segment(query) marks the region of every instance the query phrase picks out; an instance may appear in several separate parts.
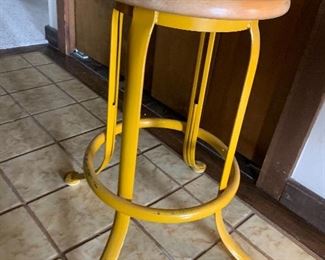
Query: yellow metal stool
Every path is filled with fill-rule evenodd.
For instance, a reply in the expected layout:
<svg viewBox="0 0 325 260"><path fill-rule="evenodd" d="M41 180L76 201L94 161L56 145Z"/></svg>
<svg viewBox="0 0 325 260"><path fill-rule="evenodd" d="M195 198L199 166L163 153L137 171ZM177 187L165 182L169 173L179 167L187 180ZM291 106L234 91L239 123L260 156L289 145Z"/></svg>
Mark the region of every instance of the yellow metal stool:
<svg viewBox="0 0 325 260"><path fill-rule="evenodd" d="M240 171L234 156L258 61L260 45L258 20L279 17L288 11L290 0L206 0L202 1L190 0L179 1L173 0L120 0L112 15L110 55L107 124L107 130L95 137L86 150L84 161L84 175L71 173L66 176L66 182L72 185L78 183L80 179L85 177L89 185L101 200L116 210L115 219L111 233L101 259L117 259L124 242L127 232L131 217L140 220L162 223L183 223L202 219L211 215L215 215L217 229L223 242L227 248L236 259L249 259L248 255L236 244L229 234L223 221L222 211L231 201L235 195L239 185L240 177ZM212 146L225 160L224 167L219 188L219 196L206 203L195 207L179 209L165 209L145 207L132 202L136 164L139 129L152 127L170 129L185 133L183 152L184 161L198 173L205 171L205 164L195 160L195 149L198 137ZM146 55L152 31L155 25L185 30L201 32L199 47L187 122L168 119L140 119L140 115ZM199 127L205 93L216 33L235 32L249 29L251 37L251 52L246 76L231 136L230 142L228 147L213 135ZM132 9L132 20L129 37L128 62L128 75L124 100L123 123L116 124L118 98L119 76L121 49L124 4ZM114 150L115 136L122 133L122 137L118 191L117 196L106 188L96 176L108 165ZM96 170L93 163L94 157L102 145L105 145L105 155L100 167Z"/></svg>

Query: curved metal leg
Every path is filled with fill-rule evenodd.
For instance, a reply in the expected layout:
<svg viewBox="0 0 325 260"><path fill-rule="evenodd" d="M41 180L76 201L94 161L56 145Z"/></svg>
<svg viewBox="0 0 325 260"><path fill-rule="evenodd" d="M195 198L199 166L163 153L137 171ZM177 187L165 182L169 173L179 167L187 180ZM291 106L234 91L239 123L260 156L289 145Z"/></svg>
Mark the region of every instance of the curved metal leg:
<svg viewBox="0 0 325 260"><path fill-rule="evenodd" d="M112 14L111 31L110 57L109 66L108 94L107 109L107 124L106 128L105 151L103 160L96 172L99 173L107 166L112 156L114 151L115 141L115 130L117 118L118 104L119 79L120 71L120 62L122 39L123 13L122 13L114 9ZM84 175L76 172L68 172L65 177L65 182L71 186L79 184L81 180L85 178Z"/></svg>
<svg viewBox="0 0 325 260"><path fill-rule="evenodd" d="M207 82L209 73L213 50L215 39L216 33L209 33L208 44L204 64L202 78L200 87L198 89L198 81L199 81L202 62L202 58L203 54L206 37L206 33L202 32L201 34L199 48L197 58L195 74L191 96L190 104L186 129L183 150L183 154L184 160L195 172L201 173L205 171L206 165L203 163L195 160L195 152L198 135L198 133L203 106L205 95Z"/></svg>
<svg viewBox="0 0 325 260"><path fill-rule="evenodd" d="M228 181L238 141L242 125L248 102L256 70L259 56L260 46L260 37L258 25L258 21L254 21L250 23L251 45L251 50L249 63L244 84L240 100L238 107L232 132L231 136L228 150L225 162L219 189L222 190L226 188Z"/></svg>
<svg viewBox="0 0 325 260"><path fill-rule="evenodd" d="M114 220L113 227L111 231L110 236L100 259L103 260L109 260L118 259L121 250L127 233L130 221L130 217L117 212Z"/></svg>
<svg viewBox="0 0 325 260"><path fill-rule="evenodd" d="M239 260L246 260L250 259L250 258L240 246L236 243L228 232L225 223L224 223L221 210L216 212L215 217L217 229L219 234L222 241L226 247L235 258Z"/></svg>
<svg viewBox="0 0 325 260"><path fill-rule="evenodd" d="M137 151L140 122L140 117L144 76L146 56L149 43L152 31L157 18L157 13L149 10L134 8L132 22L130 30L129 39L128 77L124 100L124 111L121 149L118 194L119 196L132 201L135 176ZM112 232L101 259L117 259L124 241L130 219L130 217L117 212Z"/></svg>

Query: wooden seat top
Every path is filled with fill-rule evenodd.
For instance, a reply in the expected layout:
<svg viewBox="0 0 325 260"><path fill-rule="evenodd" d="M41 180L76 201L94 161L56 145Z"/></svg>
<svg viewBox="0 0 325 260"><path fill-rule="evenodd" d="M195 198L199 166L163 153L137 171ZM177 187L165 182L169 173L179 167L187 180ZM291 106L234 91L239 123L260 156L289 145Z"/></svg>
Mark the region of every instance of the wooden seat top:
<svg viewBox="0 0 325 260"><path fill-rule="evenodd" d="M135 6L158 11L182 15L206 18L242 20L261 20L275 18L281 16L287 12L290 6L290 0L115 0L118 2L126 4L131 6Z"/></svg>

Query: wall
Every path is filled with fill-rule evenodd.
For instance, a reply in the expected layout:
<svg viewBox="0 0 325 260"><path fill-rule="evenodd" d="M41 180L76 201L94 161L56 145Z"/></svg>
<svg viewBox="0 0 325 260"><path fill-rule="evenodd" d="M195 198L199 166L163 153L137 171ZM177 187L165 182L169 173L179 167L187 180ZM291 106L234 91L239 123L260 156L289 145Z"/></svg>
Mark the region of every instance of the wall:
<svg viewBox="0 0 325 260"><path fill-rule="evenodd" d="M325 97L324 95L322 104L308 138L298 159L292 175L293 179L325 199Z"/></svg>
<svg viewBox="0 0 325 260"><path fill-rule="evenodd" d="M57 0L48 0L49 17L49 25L52 27L56 29L58 29L57 14Z"/></svg>

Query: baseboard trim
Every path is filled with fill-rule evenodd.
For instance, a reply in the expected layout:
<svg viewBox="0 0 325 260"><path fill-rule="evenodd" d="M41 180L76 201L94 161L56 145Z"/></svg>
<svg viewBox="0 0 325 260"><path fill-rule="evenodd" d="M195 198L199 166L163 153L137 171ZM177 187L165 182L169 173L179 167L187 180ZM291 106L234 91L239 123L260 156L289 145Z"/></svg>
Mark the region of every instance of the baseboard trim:
<svg viewBox="0 0 325 260"><path fill-rule="evenodd" d="M283 195L281 197L280 202L289 209L309 223L324 233L325 233L325 199L319 196L302 185L292 179L287 182Z"/></svg>
<svg viewBox="0 0 325 260"><path fill-rule="evenodd" d="M46 40L48 40L50 46L56 48L58 48L58 33L57 29L54 28L48 25L46 25L45 28L45 36Z"/></svg>
<svg viewBox="0 0 325 260"><path fill-rule="evenodd" d="M21 54L23 53L37 51L47 46L49 44L37 44L39 45L35 45L20 47L5 49L0 49L0 54L3 55L8 55Z"/></svg>

